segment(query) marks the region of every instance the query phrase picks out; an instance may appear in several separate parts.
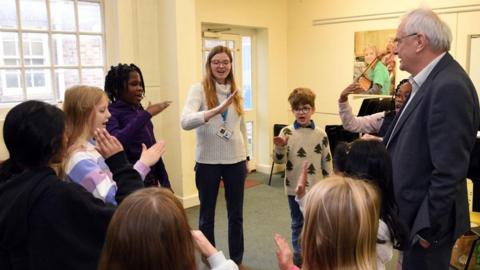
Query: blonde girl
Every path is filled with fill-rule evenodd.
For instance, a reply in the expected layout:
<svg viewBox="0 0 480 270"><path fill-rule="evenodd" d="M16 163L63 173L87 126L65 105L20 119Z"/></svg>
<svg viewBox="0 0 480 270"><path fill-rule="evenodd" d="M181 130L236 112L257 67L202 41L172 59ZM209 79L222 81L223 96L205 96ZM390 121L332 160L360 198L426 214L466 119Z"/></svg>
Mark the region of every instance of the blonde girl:
<svg viewBox="0 0 480 270"><path fill-rule="evenodd" d="M64 168L67 180L81 185L95 196L107 203L116 204L115 195L118 187L112 178L112 174L105 162L104 159L97 150L94 135L95 131L100 130L104 130L107 122L111 115L108 110L108 98L103 90L97 87L80 85L69 88L65 93L65 97L63 109L66 115L66 132L68 140L68 156ZM135 163L134 168L141 176L143 180L146 174L150 171L149 167L159 160L161 154L159 143L148 149L144 146L141 158Z"/></svg>
<svg viewBox="0 0 480 270"><path fill-rule="evenodd" d="M326 270L350 269L365 270L376 269L376 245L379 215L380 199L376 187L364 181L355 180L345 177L333 176L317 183L306 195L304 227L302 231L301 242L303 262L302 269L307 270L319 269ZM276 235L275 240L278 246L277 257L280 269L285 270L299 269L293 263L292 254L287 243L280 235Z"/></svg>

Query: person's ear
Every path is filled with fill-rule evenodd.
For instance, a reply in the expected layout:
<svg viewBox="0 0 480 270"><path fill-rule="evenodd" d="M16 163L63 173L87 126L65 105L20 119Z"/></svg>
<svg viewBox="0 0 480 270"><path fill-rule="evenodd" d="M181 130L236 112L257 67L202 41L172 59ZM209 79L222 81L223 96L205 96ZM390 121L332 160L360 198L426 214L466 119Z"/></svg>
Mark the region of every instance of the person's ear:
<svg viewBox="0 0 480 270"><path fill-rule="evenodd" d="M429 42L429 41L423 33L418 33L416 37L415 36L416 52L419 52L425 49L427 46Z"/></svg>
<svg viewBox="0 0 480 270"><path fill-rule="evenodd" d="M315 114L316 109L315 111L315 107L312 107L311 111L313 115L314 112Z"/></svg>

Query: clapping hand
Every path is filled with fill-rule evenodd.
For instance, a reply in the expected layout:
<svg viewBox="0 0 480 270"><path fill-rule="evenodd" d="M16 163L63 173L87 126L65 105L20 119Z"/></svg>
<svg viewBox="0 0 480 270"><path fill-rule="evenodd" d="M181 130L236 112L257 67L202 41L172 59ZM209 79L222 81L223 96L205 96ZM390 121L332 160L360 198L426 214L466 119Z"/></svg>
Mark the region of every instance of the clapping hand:
<svg viewBox="0 0 480 270"><path fill-rule="evenodd" d="M149 148L146 147L145 144L142 144L142 152L139 160L146 165L150 167L156 164L161 157L165 152L166 150L166 146L165 141L159 141L153 145Z"/></svg>
<svg viewBox="0 0 480 270"><path fill-rule="evenodd" d="M123 147L119 141L113 136L110 135L107 130L102 128L102 129L97 128L94 133L94 134L96 140L96 144L95 149L101 154L103 158L107 159L115 154L120 152L123 151Z"/></svg>
<svg viewBox="0 0 480 270"><path fill-rule="evenodd" d="M146 110L148 112L153 116L157 115L158 114L167 108L172 102L173 101L165 101L161 102L153 104L150 102L149 102L147 107Z"/></svg>
<svg viewBox="0 0 480 270"><path fill-rule="evenodd" d="M218 252L201 231L197 230L192 230L191 232L192 234L196 249L204 256L208 258Z"/></svg>
<svg viewBox="0 0 480 270"><path fill-rule="evenodd" d="M276 146L280 146L283 147L283 146L287 145L288 142L288 138L290 137L282 136L276 136L273 138L273 142Z"/></svg>
<svg viewBox="0 0 480 270"><path fill-rule="evenodd" d="M216 107L217 113L222 113L226 111L233 101L234 98L237 93L237 90L236 90L228 96L228 98L223 101L220 105Z"/></svg>
<svg viewBox="0 0 480 270"><path fill-rule="evenodd" d="M300 199L304 197L305 193L305 188L307 180L308 161L303 161L302 167L302 171L297 181L297 186L295 190L296 196Z"/></svg>
<svg viewBox="0 0 480 270"><path fill-rule="evenodd" d="M293 265L293 255L291 250L288 244L284 238L280 235L279 234L275 234L274 239L277 246L276 254L277 258L278 265L280 270L286 270L290 269Z"/></svg>

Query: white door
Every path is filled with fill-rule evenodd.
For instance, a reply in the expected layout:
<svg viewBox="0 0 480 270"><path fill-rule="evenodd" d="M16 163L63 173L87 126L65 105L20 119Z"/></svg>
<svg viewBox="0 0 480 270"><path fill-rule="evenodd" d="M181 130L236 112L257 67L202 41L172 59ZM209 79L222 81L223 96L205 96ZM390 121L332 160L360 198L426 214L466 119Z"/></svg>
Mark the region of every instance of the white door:
<svg viewBox="0 0 480 270"><path fill-rule="evenodd" d="M211 49L216 46L221 45L230 48L232 52L233 61L232 66L236 82L241 89L244 100L245 116L245 120L247 128L247 136L248 154L250 157L250 169L255 169L256 165L255 141L256 117L256 112L254 109L254 94L252 62L253 50L252 37L244 35L223 34L204 32L204 35L202 43L202 58L203 56L202 69L205 73L205 62Z"/></svg>

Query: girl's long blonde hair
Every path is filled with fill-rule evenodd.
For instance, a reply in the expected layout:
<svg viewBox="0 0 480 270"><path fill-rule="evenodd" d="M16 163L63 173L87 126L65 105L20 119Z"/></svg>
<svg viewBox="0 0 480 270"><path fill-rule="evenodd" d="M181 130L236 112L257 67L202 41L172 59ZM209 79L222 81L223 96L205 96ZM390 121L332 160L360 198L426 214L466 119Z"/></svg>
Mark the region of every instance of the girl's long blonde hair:
<svg viewBox="0 0 480 270"><path fill-rule="evenodd" d="M66 90L64 100L63 109L66 115L66 132L68 140L68 146L69 148L76 144L80 138L84 138L89 135L93 126L94 118L94 111L95 105L99 103L104 98L108 99L104 91L100 88L92 86L81 85L77 85Z"/></svg>
<svg viewBox="0 0 480 270"><path fill-rule="evenodd" d="M334 176L321 181L312 188L306 196L305 220L301 238L303 261L302 270L313 270L317 269L328 270L348 269L363 270L376 269L376 245L379 216L380 199L377 191L374 186L366 182L338 176Z"/></svg>
<svg viewBox="0 0 480 270"><path fill-rule="evenodd" d="M210 52L207 58L205 65L205 69L206 73L202 83L206 98L208 109L211 109L218 106L219 102L217 97L215 85L215 79L212 73L211 68L211 61L214 56L220 53L226 53L228 56L231 63L233 64L232 54L229 48L224 46L215 46ZM243 99L238 91L233 99L233 103L236 111L240 116L244 114L243 103L242 105ZM232 68L229 74L226 79L226 82L230 84L231 88L230 89L231 93L238 89L235 81Z"/></svg>

